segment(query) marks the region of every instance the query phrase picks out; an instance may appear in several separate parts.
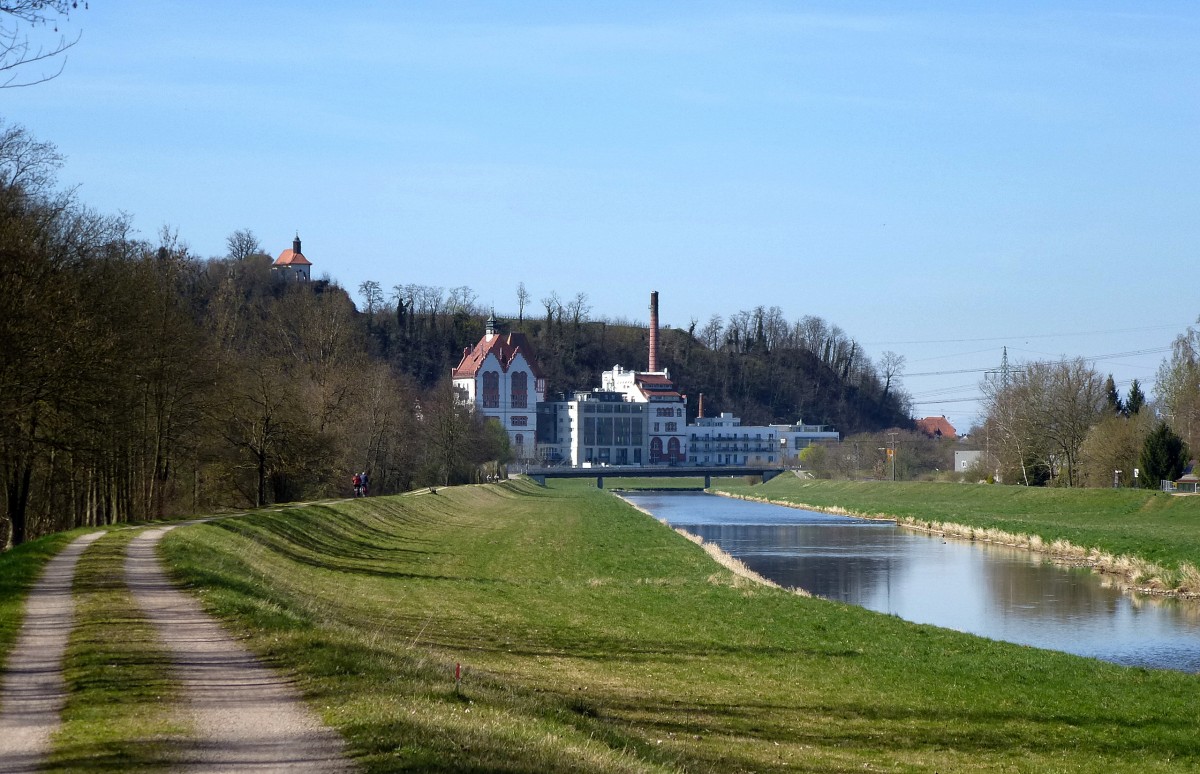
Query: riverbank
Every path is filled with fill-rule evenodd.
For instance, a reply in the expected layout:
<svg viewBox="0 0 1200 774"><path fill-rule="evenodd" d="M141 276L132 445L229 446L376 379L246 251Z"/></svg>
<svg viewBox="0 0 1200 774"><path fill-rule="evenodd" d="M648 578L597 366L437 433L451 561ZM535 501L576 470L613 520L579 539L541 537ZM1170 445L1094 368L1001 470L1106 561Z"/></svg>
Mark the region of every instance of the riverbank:
<svg viewBox="0 0 1200 774"><path fill-rule="evenodd" d="M1179 498L1153 490L1058 489L919 482L858 482L807 480L781 475L768 483L755 485L732 481L714 482L713 493L788 506L857 517L894 520L902 526L939 535L1013 546L1043 554L1057 561L1088 567L1114 578L1120 586L1139 593L1195 598L1200 596L1200 498Z"/></svg>
<svg viewBox="0 0 1200 774"><path fill-rule="evenodd" d="M176 530L163 541L166 559L212 610L230 622L249 647L291 673L367 772L433 768L440 771L990 771L1010 769L1037 771L1167 772L1200 766L1200 723L1191 707L1199 681L1195 676L1135 669L972 637L744 581L690 542L611 495L578 482L552 482L547 488L511 483L440 489L438 494L356 500L261 513Z"/></svg>

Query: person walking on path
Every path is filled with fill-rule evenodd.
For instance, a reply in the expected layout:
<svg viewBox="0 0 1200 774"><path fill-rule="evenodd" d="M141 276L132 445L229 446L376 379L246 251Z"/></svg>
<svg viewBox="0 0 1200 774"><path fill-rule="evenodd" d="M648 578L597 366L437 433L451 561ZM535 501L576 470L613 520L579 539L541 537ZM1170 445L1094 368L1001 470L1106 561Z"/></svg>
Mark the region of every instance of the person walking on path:
<svg viewBox="0 0 1200 774"><path fill-rule="evenodd" d="M63 661L68 639L74 620L73 579L78 558L88 546L106 533L99 530L76 538L60 553L48 562L39 580L31 590L25 604L24 620L0 681L0 774L37 771L50 748L50 738L61 722L61 713L66 701L66 689L63 673Z"/></svg>
<svg viewBox="0 0 1200 774"><path fill-rule="evenodd" d="M291 682L263 665L201 609L196 599L175 588L164 572L154 550L165 533L178 525L147 529L129 544L125 567L126 582L135 599L155 627L175 663L197 739L182 751L184 768L207 772L246 771L344 772L353 770L345 756L342 737L326 726L304 705Z"/></svg>

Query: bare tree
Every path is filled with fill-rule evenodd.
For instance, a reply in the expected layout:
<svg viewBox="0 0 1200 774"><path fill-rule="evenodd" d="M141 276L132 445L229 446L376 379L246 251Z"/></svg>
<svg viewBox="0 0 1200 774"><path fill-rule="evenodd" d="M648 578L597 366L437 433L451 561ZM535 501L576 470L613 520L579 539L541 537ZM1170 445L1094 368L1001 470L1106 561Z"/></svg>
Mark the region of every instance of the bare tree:
<svg viewBox="0 0 1200 774"><path fill-rule="evenodd" d="M723 336L724 332L724 322L721 315L713 313L700 332L700 341L710 350L715 350L721 347L724 340Z"/></svg>
<svg viewBox="0 0 1200 774"><path fill-rule="evenodd" d="M0 0L0 80L0 88L13 88L35 85L55 78L62 73L66 63L66 52L79 41L81 32L72 39L59 32L59 26L69 20L69 13L79 7L77 0ZM44 30L49 25L58 38L47 43L38 43L34 37L38 28ZM57 68L52 64L55 59L59 60ZM86 11L89 3L85 1L83 6Z"/></svg>
<svg viewBox="0 0 1200 774"><path fill-rule="evenodd" d="M1200 448L1200 328L1190 326L1173 342L1171 358L1162 362L1157 374L1155 390L1158 405L1165 414L1169 424L1192 449Z"/></svg>
<svg viewBox="0 0 1200 774"><path fill-rule="evenodd" d="M253 255L263 254L263 249L258 239L250 229L238 229L226 237L227 256L234 260L243 260Z"/></svg>
<svg viewBox="0 0 1200 774"><path fill-rule="evenodd" d="M1025 364L1011 375L1007 383L987 381L982 385L988 411L988 419L997 430L997 441L1009 467L1019 467L1025 483L1036 483L1037 476L1031 476L1030 465L1040 466L1052 477L1063 475L1068 486L1079 484L1080 449L1092 428L1104 413L1105 394L1103 378L1081 358L1057 362L1038 361Z"/></svg>
<svg viewBox="0 0 1200 774"><path fill-rule="evenodd" d="M519 322L523 322L524 309L525 309L531 299L531 295L526 288L523 281L518 283L517 290L517 297L519 309Z"/></svg>
<svg viewBox="0 0 1200 774"><path fill-rule="evenodd" d="M583 292L579 292L566 306L566 311L570 318L574 328L578 329L582 323L587 321L591 308L587 302L588 296Z"/></svg>
<svg viewBox="0 0 1200 774"><path fill-rule="evenodd" d="M547 327L552 323L556 312L561 313L562 303L560 298L556 291L551 291L549 295L540 300L545 309L546 313Z"/></svg>
<svg viewBox="0 0 1200 774"><path fill-rule="evenodd" d="M893 380L898 378L902 372L905 364L905 357L891 351L885 351L880 362L880 371L882 372L884 380L883 393L885 397L889 394Z"/></svg>
<svg viewBox="0 0 1200 774"><path fill-rule="evenodd" d="M0 130L0 187L21 189L28 195L39 196L48 194L56 182L56 172L63 166L63 157L52 143L37 141L21 125L11 125Z"/></svg>
<svg viewBox="0 0 1200 774"><path fill-rule="evenodd" d="M370 280L366 280L359 285L359 292L363 299L367 315L372 317L383 308L384 300L381 284L376 281Z"/></svg>
<svg viewBox="0 0 1200 774"><path fill-rule="evenodd" d="M475 291L468 286L464 285L450 288L448 294L446 301L446 311L451 314L462 312L470 314L474 312L476 301L478 297Z"/></svg>

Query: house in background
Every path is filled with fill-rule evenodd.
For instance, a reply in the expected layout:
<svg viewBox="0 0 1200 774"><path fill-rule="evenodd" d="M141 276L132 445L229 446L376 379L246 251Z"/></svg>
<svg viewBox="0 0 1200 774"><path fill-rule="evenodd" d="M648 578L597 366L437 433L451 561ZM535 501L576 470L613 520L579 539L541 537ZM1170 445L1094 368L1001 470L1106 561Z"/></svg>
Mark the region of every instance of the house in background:
<svg viewBox="0 0 1200 774"><path fill-rule="evenodd" d="M961 473L978 465L982 458L984 452L976 450L972 451L968 450L956 450L954 453L954 468L956 472Z"/></svg>
<svg viewBox="0 0 1200 774"><path fill-rule="evenodd" d="M917 430L932 438L956 438L957 434L955 429L944 416L928 417L916 420L916 424Z"/></svg>
<svg viewBox="0 0 1200 774"><path fill-rule="evenodd" d="M1200 478L1195 470L1196 462L1197 461L1193 460L1188 463L1183 472L1182 476L1174 481L1173 491L1180 493L1189 493L1194 494L1198 493L1198 484L1200 484Z"/></svg>
<svg viewBox="0 0 1200 774"><path fill-rule="evenodd" d="M292 248L284 250L280 254L271 267L272 271L286 278L306 281L310 280L311 262L301 253L301 241L297 233L293 241Z"/></svg>
<svg viewBox="0 0 1200 774"><path fill-rule="evenodd" d="M523 333L501 334L494 315L487 320L484 337L472 348L465 349L459 365L451 373L457 401L473 406L483 416L498 421L508 434L511 453L516 460L530 459L534 454L537 405L545 399L546 381L536 363L531 347Z"/></svg>

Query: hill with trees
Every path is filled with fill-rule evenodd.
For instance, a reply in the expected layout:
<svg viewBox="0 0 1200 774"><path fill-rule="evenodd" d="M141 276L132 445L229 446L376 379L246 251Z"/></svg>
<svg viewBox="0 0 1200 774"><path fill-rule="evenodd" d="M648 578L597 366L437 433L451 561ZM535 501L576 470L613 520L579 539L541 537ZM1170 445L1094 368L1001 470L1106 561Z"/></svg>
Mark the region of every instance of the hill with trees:
<svg viewBox="0 0 1200 774"><path fill-rule="evenodd" d="M0 124L0 388L0 477L3 481L0 546L69 527L155 518L200 510L349 494L351 473L367 469L376 494L470 480L506 453L505 435L453 402L448 372L483 333L484 316L470 289L403 284L386 297L377 283L363 283L361 309L333 279L302 282L280 278L248 229L230 234L228 257L206 259L191 254L177 234L165 229L152 240L137 238L128 217L100 215L57 186L58 152L17 126ZM778 309L756 309L685 330L663 330L660 357L695 406L700 392L711 412L732 411L749 423L803 419L850 431L908 424L905 399L841 330L813 317L788 325ZM531 320L519 288L520 310L510 325L528 333L553 392L592 388L614 363L641 368L646 361L647 329L638 325L593 319L583 293L564 303L551 293Z"/></svg>

